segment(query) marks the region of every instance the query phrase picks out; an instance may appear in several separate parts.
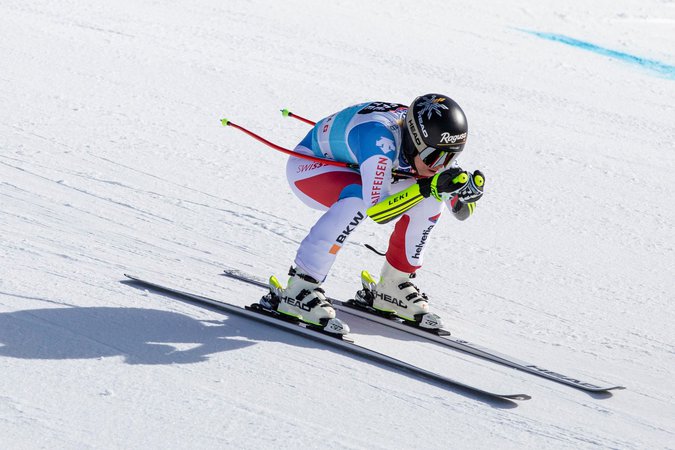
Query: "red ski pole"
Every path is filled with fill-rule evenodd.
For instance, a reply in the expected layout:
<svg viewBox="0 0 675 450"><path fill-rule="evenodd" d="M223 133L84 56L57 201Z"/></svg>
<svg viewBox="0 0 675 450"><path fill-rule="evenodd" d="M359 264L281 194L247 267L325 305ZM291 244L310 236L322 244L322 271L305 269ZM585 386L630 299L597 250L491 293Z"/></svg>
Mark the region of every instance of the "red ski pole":
<svg viewBox="0 0 675 450"><path fill-rule="evenodd" d="M255 133L241 126L236 124L225 118L222 118L221 122L223 126L230 126L243 132L272 148L285 154L320 163L333 166L344 167L355 170L359 170L359 164L355 163L349 163L336 161L324 158L321 158L293 151L280 146L269 141ZM282 111L286 117L287 116L295 118L313 126L316 123L296 115L287 110L283 110ZM392 170L392 174L401 178L417 178L417 176L411 173L396 170ZM283 112L285 111L289 114Z"/></svg>
<svg viewBox="0 0 675 450"><path fill-rule="evenodd" d="M283 153L312 161L335 166L344 167L357 170L359 169L359 165L354 163L348 163L336 161L304 154L293 151L280 146L269 141L255 133L241 126L236 124L225 118L222 118L221 122L223 126L230 126L243 132L272 148Z"/></svg>
<svg viewBox="0 0 675 450"><path fill-rule="evenodd" d="M286 117L291 117L301 121L307 124L313 126L317 123L293 113L287 109L282 109L284 110L281 110L283 116Z"/></svg>

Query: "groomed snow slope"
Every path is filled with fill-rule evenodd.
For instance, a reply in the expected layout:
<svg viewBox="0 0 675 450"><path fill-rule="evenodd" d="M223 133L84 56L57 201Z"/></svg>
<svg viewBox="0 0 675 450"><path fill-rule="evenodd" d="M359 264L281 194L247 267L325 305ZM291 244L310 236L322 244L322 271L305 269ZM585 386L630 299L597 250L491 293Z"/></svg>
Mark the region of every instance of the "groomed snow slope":
<svg viewBox="0 0 675 450"><path fill-rule="evenodd" d="M0 436L4 448L432 448L673 448L675 440L674 347L675 252L674 248L675 88L672 74L675 4L669 0L573 2L453 2L154 1L3 0L0 4ZM473 218L462 224L447 216L436 228L418 281L455 334L585 380L627 385L612 396L595 396L473 358L357 320L350 321L355 340L454 378L502 391L530 393L534 399L509 409L429 383L290 334L121 283L125 271L166 280L244 306L262 292L218 275L225 265L263 276L284 275L302 238L320 213L308 210L288 191L284 156L219 123L223 116L292 148L308 132L305 124L280 117L281 107L316 120L353 103L372 100L403 102L429 91L447 93L462 105L470 121L470 140L459 162L467 169L481 168L487 176L486 194ZM332 296L345 298L354 292L361 268L377 272L383 261L361 245L367 242L384 250L391 225L363 224L340 255L325 286ZM617 52L603 54L531 33L562 35ZM639 61L658 61L662 71Z"/></svg>

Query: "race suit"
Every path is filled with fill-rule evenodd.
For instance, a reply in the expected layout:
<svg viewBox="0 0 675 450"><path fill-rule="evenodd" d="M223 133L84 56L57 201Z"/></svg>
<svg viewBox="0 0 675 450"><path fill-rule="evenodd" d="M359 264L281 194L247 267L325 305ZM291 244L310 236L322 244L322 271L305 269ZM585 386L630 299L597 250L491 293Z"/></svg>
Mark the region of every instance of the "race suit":
<svg viewBox="0 0 675 450"><path fill-rule="evenodd" d="M297 252L295 263L298 268L321 282L325 279L338 253L349 237L366 218L367 208L394 194L407 188L416 182L415 178L393 180L392 168L412 173L412 169L403 157L401 150L402 143L403 121L408 108L397 103L370 102L349 107L319 121L295 149L296 152L341 162L358 163L361 169L356 170L309 161L298 157L290 157L287 166L287 177L292 190L301 201L312 208L325 211L302 242ZM446 203L459 219L463 220L468 216L467 209L458 204L456 197L446 202L441 202L430 196L402 214L390 235L386 258L390 265L403 272L412 273L422 266L424 249Z"/></svg>

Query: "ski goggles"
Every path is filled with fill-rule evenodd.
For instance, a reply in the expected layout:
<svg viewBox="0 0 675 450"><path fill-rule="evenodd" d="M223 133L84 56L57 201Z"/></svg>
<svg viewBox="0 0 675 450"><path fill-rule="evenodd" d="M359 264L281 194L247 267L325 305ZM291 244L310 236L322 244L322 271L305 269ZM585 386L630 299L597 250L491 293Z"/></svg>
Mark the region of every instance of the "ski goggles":
<svg viewBox="0 0 675 450"><path fill-rule="evenodd" d="M458 153L445 150L438 149L433 147L427 147L419 153L420 156L424 163L431 168L442 167L448 166L452 162Z"/></svg>

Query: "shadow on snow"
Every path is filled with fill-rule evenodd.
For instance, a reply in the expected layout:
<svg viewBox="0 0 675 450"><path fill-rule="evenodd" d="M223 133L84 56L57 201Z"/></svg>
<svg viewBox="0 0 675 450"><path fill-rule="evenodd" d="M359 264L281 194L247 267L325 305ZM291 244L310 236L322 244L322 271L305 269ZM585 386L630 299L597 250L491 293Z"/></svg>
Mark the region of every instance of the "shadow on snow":
<svg viewBox="0 0 675 450"><path fill-rule="evenodd" d="M67 307L26 310L0 314L0 356L27 359L57 360L62 359L93 359L105 357L122 356L127 364L188 364L206 361L212 354L246 348L260 341L282 342L290 345L327 350L342 354L345 352L285 331L256 323L246 318L227 314L215 308L208 308L223 314L224 319L215 321L201 321L179 313L146 308L104 307ZM453 388L431 381L427 382L476 400L482 401L496 408L511 408L516 406L514 402L485 397L460 387ZM404 376L410 376L404 371L388 367L361 357L356 358ZM181 296L162 292L162 295L192 303ZM134 288L145 289L132 282L122 282Z"/></svg>

